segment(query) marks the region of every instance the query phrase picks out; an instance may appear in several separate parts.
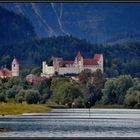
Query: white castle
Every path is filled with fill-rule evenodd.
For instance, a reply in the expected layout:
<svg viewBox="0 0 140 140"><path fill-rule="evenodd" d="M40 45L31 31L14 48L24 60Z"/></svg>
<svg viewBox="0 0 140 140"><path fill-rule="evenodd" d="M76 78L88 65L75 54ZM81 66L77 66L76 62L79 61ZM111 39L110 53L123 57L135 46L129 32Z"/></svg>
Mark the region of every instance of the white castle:
<svg viewBox="0 0 140 140"><path fill-rule="evenodd" d="M93 72L97 70L98 69L100 69L103 73L103 55L101 54L95 54L93 58L88 59L84 59L80 52L78 52L76 56L74 61L66 61L62 59L64 58L54 57L53 58L53 64L52 66L48 66L48 64L46 64L46 61L43 61L42 66L42 70L41 77L50 77L56 74L57 73L58 75L71 74L79 74L82 70L86 69L90 69Z"/></svg>

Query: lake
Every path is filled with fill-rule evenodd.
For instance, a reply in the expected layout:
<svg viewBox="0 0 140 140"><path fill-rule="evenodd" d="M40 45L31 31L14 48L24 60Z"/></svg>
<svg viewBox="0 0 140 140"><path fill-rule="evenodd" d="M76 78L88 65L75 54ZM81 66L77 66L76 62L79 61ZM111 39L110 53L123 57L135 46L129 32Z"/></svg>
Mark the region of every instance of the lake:
<svg viewBox="0 0 140 140"><path fill-rule="evenodd" d="M2 127L7 128L11 131L8 132L0 132L0 137L140 137L140 110L136 109L81 109L53 109L50 113L26 114L14 116L0 116L0 128Z"/></svg>

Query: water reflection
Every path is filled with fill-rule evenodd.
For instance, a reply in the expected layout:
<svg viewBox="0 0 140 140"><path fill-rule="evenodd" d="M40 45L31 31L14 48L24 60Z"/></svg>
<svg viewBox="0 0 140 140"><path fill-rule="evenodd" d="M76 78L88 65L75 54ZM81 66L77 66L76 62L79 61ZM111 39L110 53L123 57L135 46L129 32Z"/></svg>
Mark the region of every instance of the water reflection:
<svg viewBox="0 0 140 140"><path fill-rule="evenodd" d="M13 137L66 137L136 137L140 136L140 110L129 110L123 109L119 110L115 109L90 109L90 118L89 115L89 110L87 109L56 109L49 113L32 114L28 117L25 113L24 116L8 116L0 117L0 127L2 127L10 129L12 131L8 132L0 133L0 137L6 137L4 136Z"/></svg>

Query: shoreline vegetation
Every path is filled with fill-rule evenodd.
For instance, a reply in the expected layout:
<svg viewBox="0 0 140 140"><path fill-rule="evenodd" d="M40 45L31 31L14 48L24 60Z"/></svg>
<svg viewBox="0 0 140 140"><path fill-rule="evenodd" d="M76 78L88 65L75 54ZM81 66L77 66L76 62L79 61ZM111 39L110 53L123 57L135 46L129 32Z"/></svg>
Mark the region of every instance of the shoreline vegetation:
<svg viewBox="0 0 140 140"><path fill-rule="evenodd" d="M56 106L50 105L50 106L46 104L33 104L21 103L23 104L15 103L0 103L1 108L0 110L0 114L1 116L10 115L16 115L29 114L36 113L34 114L39 113L47 113L51 112L51 109L66 109L66 107L65 106L61 106L57 105L59 106L54 105ZM127 108L122 105L106 105L98 104L93 107L90 108L95 109L93 108L97 109L129 109Z"/></svg>
<svg viewBox="0 0 140 140"><path fill-rule="evenodd" d="M106 78L99 68L96 72L92 72L88 69L84 69L79 75L74 78L79 80L72 79L72 75L66 75L62 76L56 75L52 77L44 79L45 80L35 83L30 83L25 80L25 76L24 78L19 77L7 78L0 79L0 115L4 116L7 115L16 115L24 113L46 113L51 111L51 109L74 108L125 108L136 109L140 108L140 78L135 78L130 75L120 75L119 77L111 78Z"/></svg>
<svg viewBox="0 0 140 140"><path fill-rule="evenodd" d="M24 113L46 113L51 111L51 108L49 107L45 104L31 104L21 103L23 104L15 103L0 103L0 108L1 106L0 111L0 115L4 116L7 115L22 115Z"/></svg>

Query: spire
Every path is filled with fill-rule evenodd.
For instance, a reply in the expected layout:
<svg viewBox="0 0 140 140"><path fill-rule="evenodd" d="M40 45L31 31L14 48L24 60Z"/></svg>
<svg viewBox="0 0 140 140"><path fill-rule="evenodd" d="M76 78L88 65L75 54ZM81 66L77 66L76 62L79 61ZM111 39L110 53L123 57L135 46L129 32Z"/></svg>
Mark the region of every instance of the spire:
<svg viewBox="0 0 140 140"><path fill-rule="evenodd" d="M15 59L15 55L14 58L12 62L12 63L17 64L18 64L18 62L16 58Z"/></svg>
<svg viewBox="0 0 140 140"><path fill-rule="evenodd" d="M80 52L79 50L76 56L77 60L80 61L82 57L81 53Z"/></svg>

